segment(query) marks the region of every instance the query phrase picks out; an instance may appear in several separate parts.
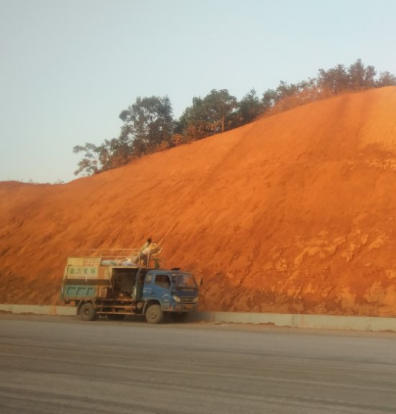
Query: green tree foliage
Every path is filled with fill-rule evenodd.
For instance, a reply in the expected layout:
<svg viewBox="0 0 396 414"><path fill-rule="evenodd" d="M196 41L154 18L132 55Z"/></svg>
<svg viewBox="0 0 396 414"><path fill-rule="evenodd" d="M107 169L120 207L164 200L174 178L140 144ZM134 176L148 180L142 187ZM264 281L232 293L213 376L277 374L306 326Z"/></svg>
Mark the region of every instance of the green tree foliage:
<svg viewBox="0 0 396 414"><path fill-rule="evenodd" d="M328 70L320 69L318 78L317 79L317 88L325 94L335 95L346 92L365 90L373 88L378 86L375 79L376 72L374 66L365 66L360 59L359 59L348 68L346 68L342 65L338 65L335 67Z"/></svg>
<svg viewBox="0 0 396 414"><path fill-rule="evenodd" d="M338 65L330 70L319 69L319 74L317 80L317 87L323 94L336 95L348 89L349 85L349 75L347 69L342 65Z"/></svg>
<svg viewBox="0 0 396 414"><path fill-rule="evenodd" d="M365 66L359 58L358 60L347 68L343 65L338 65L333 68L327 70L319 69L317 78L290 85L282 81L275 90L271 89L264 93L262 99L265 114L272 114L293 108L300 105L348 92L355 92L385 86L396 86L396 78L388 72L381 73L380 78L376 80L376 72L374 66Z"/></svg>
<svg viewBox="0 0 396 414"><path fill-rule="evenodd" d="M124 124L121 128L121 132L119 138L114 138L110 140L106 140L102 145L98 146L87 142L85 146L75 146L73 150L75 153L84 152L84 157L78 164L78 168L75 172L76 175L81 174L91 175L124 165L134 158L153 152L159 151L172 146L172 138L174 126L174 122L172 114L172 107L168 97L162 98L153 96L144 98L138 97L135 103L125 110L121 112L120 117Z"/></svg>
<svg viewBox="0 0 396 414"><path fill-rule="evenodd" d="M210 135L210 127L207 126L208 120L205 113L204 104L202 99L198 97L194 97L192 101L192 107L187 107L182 115L179 120L176 127L176 131L182 135L185 136L187 141L196 140L200 139L206 136Z"/></svg>
<svg viewBox="0 0 396 414"><path fill-rule="evenodd" d="M141 156L156 151L160 148L166 148L170 146L174 128L174 121L172 113L172 108L170 100L167 96L162 98L153 96L148 98L137 98L136 102L127 109L121 112L120 117L124 124L122 128L121 136L126 136L132 143L134 156Z"/></svg>
<svg viewBox="0 0 396 414"><path fill-rule="evenodd" d="M396 84L396 76L395 76L391 74L387 71L383 72L382 71L379 78L376 82L376 86L377 88L391 86L395 86Z"/></svg>
<svg viewBox="0 0 396 414"><path fill-rule="evenodd" d="M81 174L88 175L92 175L124 165L130 160L130 150L131 148L126 141L121 138L114 138L110 140L105 140L103 144L99 146L90 143L86 143L85 146L75 146L72 152L77 153L84 152L84 158L78 162L78 168L75 172L75 175Z"/></svg>
<svg viewBox="0 0 396 414"><path fill-rule="evenodd" d="M278 100L277 93L277 91L273 89L268 89L263 95L262 99L263 111L263 112L267 112L272 108L274 107Z"/></svg>
<svg viewBox="0 0 396 414"><path fill-rule="evenodd" d="M232 122L231 116L237 107L237 99L229 94L228 90L224 89L218 91L213 89L204 99L204 106L207 114L210 127L212 134L223 132L230 129Z"/></svg>
<svg viewBox="0 0 396 414"><path fill-rule="evenodd" d="M255 89L251 89L242 99L239 103L237 110L235 114L235 119L233 123L233 127L241 126L254 121L264 112L264 108L262 103L258 97Z"/></svg>
<svg viewBox="0 0 396 414"><path fill-rule="evenodd" d="M228 90L223 89L221 90L213 90L204 98L194 97L192 105L185 110L179 121L178 128L182 130L189 140L196 140L228 130L232 127L233 121L233 115L238 105L235 97L229 94Z"/></svg>
<svg viewBox="0 0 396 414"><path fill-rule="evenodd" d="M365 67L361 60L359 58L356 62L349 67L349 79L350 81L349 90L354 91L369 89L375 87L375 79L376 72L373 66L369 66Z"/></svg>
<svg viewBox="0 0 396 414"><path fill-rule="evenodd" d="M348 67L339 64L327 70L320 69L316 78L290 85L282 80L276 89L268 89L262 96L261 101L253 88L239 102L227 89L213 90L203 98L194 96L191 106L186 108L179 120L173 119L171 102L168 97L138 97L135 103L121 112L120 117L123 123L119 137L108 140L98 146L87 142L84 146L75 146L72 150L76 153L84 152L84 157L79 163L75 174L95 174L124 165L133 159L150 153L159 151L226 131L249 123L264 115L270 115L293 108L300 105L348 92L357 92L363 90L388 86L396 86L396 77L388 72L382 72L377 79L374 66L365 66L360 59Z"/></svg>
<svg viewBox="0 0 396 414"><path fill-rule="evenodd" d="M264 114L280 112L293 108L293 107L307 103L317 99L317 89L314 78L309 80L294 84L288 84L282 80L276 89L269 89L263 94L261 102L263 107L263 112Z"/></svg>
<svg viewBox="0 0 396 414"><path fill-rule="evenodd" d="M95 145L90 143L86 143L83 147L78 145L73 148L73 152L76 153L84 152L84 158L78 162L78 169L73 173L76 175L80 174L91 175L98 173L101 169L102 165L100 162L100 147L95 146Z"/></svg>

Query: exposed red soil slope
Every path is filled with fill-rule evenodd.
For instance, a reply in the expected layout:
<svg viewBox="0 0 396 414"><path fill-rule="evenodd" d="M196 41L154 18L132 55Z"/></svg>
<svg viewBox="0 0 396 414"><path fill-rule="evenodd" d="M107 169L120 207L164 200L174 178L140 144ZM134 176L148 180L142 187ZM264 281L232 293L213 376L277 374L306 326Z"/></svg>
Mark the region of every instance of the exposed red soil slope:
<svg viewBox="0 0 396 414"><path fill-rule="evenodd" d="M10 182L0 182L0 303L53 304L57 301L68 251L78 248L123 247L139 247L149 235L157 242L174 226L162 245L167 267L179 266L193 271L204 280L200 309L263 312L396 316L396 88L386 88L357 94L343 96L308 105L264 119L236 130L164 152L145 157L122 168L62 185L33 185Z"/></svg>

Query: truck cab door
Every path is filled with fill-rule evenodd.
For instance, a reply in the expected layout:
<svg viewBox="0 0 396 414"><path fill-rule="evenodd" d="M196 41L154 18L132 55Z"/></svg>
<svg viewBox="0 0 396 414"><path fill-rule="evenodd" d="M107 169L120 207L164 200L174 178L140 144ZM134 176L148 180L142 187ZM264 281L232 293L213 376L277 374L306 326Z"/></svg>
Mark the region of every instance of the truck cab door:
<svg viewBox="0 0 396 414"><path fill-rule="evenodd" d="M163 310L169 309L171 305L171 280L169 276L165 274L156 274L153 278L152 292L152 296L158 300L161 304Z"/></svg>
<svg viewBox="0 0 396 414"><path fill-rule="evenodd" d="M147 274L145 278L145 279L143 287L143 297L146 299L151 299L151 298L153 295L153 275L151 274Z"/></svg>

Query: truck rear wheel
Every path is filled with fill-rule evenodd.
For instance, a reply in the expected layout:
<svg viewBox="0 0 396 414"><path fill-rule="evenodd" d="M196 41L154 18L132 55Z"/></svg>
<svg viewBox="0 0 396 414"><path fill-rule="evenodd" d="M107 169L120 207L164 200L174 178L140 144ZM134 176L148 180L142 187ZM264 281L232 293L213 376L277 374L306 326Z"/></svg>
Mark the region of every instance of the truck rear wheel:
<svg viewBox="0 0 396 414"><path fill-rule="evenodd" d="M96 311L93 304L91 303L85 303L80 309L80 315L82 320L87 321L91 321L95 319L96 317Z"/></svg>
<svg viewBox="0 0 396 414"><path fill-rule="evenodd" d="M152 304L151 306L150 304L146 312L146 320L147 322L152 324L156 324L160 323L163 319L164 318L164 314L162 310L161 309L160 305L156 304Z"/></svg>

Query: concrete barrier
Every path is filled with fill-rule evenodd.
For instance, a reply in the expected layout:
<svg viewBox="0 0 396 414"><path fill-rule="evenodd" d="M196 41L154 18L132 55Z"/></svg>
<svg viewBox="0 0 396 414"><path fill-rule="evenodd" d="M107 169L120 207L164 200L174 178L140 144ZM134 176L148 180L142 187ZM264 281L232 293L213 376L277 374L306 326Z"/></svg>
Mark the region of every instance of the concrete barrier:
<svg viewBox="0 0 396 414"><path fill-rule="evenodd" d="M212 312L198 312L188 318L191 321L202 321L220 323L266 324L281 327L342 330L369 331L392 331L396 332L396 318L353 316L312 315L302 314L281 314L259 313Z"/></svg>
<svg viewBox="0 0 396 414"><path fill-rule="evenodd" d="M260 313L217 312L202 312L189 313L187 321L196 322L230 323L245 324L265 324L280 327L306 328L315 329L349 330L360 331L389 331L396 332L396 318L353 316L310 315L302 314L282 314ZM0 304L0 311L16 314L26 314L47 315L70 316L76 315L76 307L58 306L20 305L4 304Z"/></svg>
<svg viewBox="0 0 396 414"><path fill-rule="evenodd" d="M0 311L13 313L14 314L24 314L47 315L52 315L67 316L76 315L76 307L56 306L24 305L0 304Z"/></svg>

